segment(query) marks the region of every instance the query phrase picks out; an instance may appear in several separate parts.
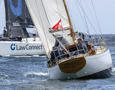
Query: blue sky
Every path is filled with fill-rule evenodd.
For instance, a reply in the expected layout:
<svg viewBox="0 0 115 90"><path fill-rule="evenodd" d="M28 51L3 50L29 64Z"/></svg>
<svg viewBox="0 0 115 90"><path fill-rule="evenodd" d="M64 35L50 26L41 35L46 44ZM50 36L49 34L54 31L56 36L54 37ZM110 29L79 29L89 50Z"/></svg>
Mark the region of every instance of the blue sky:
<svg viewBox="0 0 115 90"><path fill-rule="evenodd" d="M73 3L72 1L70 2L73 6L74 4L73 8L75 7L77 8L73 10L75 11L70 10L74 13L73 18L73 22L74 20L76 21L75 24L77 25L72 24L75 26L75 30L81 31L85 32L86 30L86 24L84 24L83 18L84 20L84 14L85 16L85 17L88 16L89 20L86 18L87 19L88 23L88 26L90 33L95 33L95 32L89 23L90 20L91 24L93 24L93 27L94 25L97 32L98 34L100 30L99 31L99 26L97 25L100 24L101 30L103 34L115 34L115 0L92 0L93 2L93 4L95 8L94 10L91 3L91 0L73 0ZM79 5L80 5L78 1L80 1L81 4L86 14L86 15L84 13L83 15L83 10L80 10ZM96 19L95 12L93 11L96 11L96 13L99 23L97 24ZM75 2L78 2L77 7L76 6ZM82 13L80 16L80 12ZM82 19L81 17L82 15Z"/></svg>
<svg viewBox="0 0 115 90"><path fill-rule="evenodd" d="M94 0L95 2L96 9L97 15L99 19L100 24L102 29L102 33L106 33L115 34L115 0Z"/></svg>
<svg viewBox="0 0 115 90"><path fill-rule="evenodd" d="M101 28L102 33L107 34L115 34L115 0L93 0L95 7L98 18ZM89 4L91 0L81 0L81 2L87 14L90 18L90 19L92 22L95 27L96 25L96 29L99 29L97 28L98 26L95 20L95 17L93 16L94 12L90 10L90 4ZM4 9L2 3L1 5L1 1L2 1L4 0L0 0L0 33L4 32L2 30L5 24L4 18L4 14L2 13ZM80 23L79 22L80 26L78 26L78 28L79 30L81 26L82 28L82 24Z"/></svg>

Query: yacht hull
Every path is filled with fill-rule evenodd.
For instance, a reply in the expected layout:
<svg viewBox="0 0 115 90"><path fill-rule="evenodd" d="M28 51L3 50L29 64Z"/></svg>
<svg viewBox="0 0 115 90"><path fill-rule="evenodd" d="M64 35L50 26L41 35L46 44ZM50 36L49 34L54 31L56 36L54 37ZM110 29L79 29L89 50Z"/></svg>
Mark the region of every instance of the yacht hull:
<svg viewBox="0 0 115 90"><path fill-rule="evenodd" d="M28 39L24 39L21 41L0 41L0 56L26 56L41 55L45 55L45 51L40 40L38 39L40 38L36 38L36 41L33 41L33 38L26 38Z"/></svg>
<svg viewBox="0 0 115 90"><path fill-rule="evenodd" d="M82 69L77 72L73 73L65 73L61 71L59 65L56 65L52 67L48 68L49 72L50 79L69 79L84 78L95 78L93 77L98 78L103 78L107 76L107 77L111 75L110 72L111 74L112 62L111 56L109 50L106 50L105 52L98 54L90 56L86 56L85 58L86 62L86 64Z"/></svg>

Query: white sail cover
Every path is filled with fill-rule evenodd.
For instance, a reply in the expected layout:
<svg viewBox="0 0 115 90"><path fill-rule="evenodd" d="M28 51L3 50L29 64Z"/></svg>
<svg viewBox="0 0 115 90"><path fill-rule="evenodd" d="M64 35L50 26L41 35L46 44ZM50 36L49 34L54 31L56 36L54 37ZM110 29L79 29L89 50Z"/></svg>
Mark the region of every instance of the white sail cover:
<svg viewBox="0 0 115 90"><path fill-rule="evenodd" d="M63 0L26 0L27 5L33 20L35 25L36 25L39 35L42 41L47 54L49 56L50 51L52 51L52 47L53 47L55 43L55 39L49 31L49 28L51 28L56 25L59 21L60 19L62 23L63 28L64 27L70 27L67 15L64 4ZM61 31L57 33L60 34L64 36L65 39L66 37L67 41L68 39L71 44L72 42L72 38L67 34L70 34L70 32L68 29L67 31L63 31L63 32Z"/></svg>

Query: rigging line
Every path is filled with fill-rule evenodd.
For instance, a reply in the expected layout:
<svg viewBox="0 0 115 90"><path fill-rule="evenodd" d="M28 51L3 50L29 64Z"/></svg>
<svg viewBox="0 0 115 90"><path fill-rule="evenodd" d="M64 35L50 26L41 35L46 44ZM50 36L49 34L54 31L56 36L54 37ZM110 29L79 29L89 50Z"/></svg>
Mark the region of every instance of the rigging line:
<svg viewBox="0 0 115 90"><path fill-rule="evenodd" d="M101 28L98 18L96 11L94 4L92 0L90 0L91 2L91 6L92 4L93 9L96 19L97 24L101 34L102 34L101 29Z"/></svg>
<svg viewBox="0 0 115 90"><path fill-rule="evenodd" d="M85 15L84 16L85 21L84 19L84 21L86 25L88 35L89 34L90 34L88 25Z"/></svg>
<svg viewBox="0 0 115 90"><path fill-rule="evenodd" d="M101 29L101 26L99 22L98 18L94 4L95 3L91 0L90 0L93 8L96 19L97 24L100 32L101 34L102 39L103 37Z"/></svg>
<svg viewBox="0 0 115 90"><path fill-rule="evenodd" d="M80 0L78 0L79 6L81 9L85 17L85 20L87 18L89 22L89 23L92 27L96 33L97 35L97 32L95 28L91 22L85 11L85 10L80 2Z"/></svg>
<svg viewBox="0 0 115 90"><path fill-rule="evenodd" d="M87 30L88 35L89 33L89 29L86 17L83 13L83 17L80 9L80 6L78 10L80 13L80 15L82 19ZM81 2L80 1L80 3L81 3Z"/></svg>
<svg viewBox="0 0 115 90"><path fill-rule="evenodd" d="M91 26L94 27L94 30L96 32L97 35L96 36L97 38L100 38L100 36L98 36L97 30L95 28L88 17L81 3L79 2L80 7L80 5L82 10L83 10L83 13L85 13L84 15L86 15L85 18L87 18L89 20L89 23ZM103 37L102 37L103 38ZM103 40L104 40L104 39Z"/></svg>
<svg viewBox="0 0 115 90"><path fill-rule="evenodd" d="M92 27L93 29L96 33L97 35L97 32L95 28L91 22L84 9L82 6L82 5L79 1L79 0L78 1L79 5L79 6L81 9L83 13L86 17L88 19L89 23Z"/></svg>
<svg viewBox="0 0 115 90"><path fill-rule="evenodd" d="M78 0L79 6L81 9L85 17L85 20L87 18L89 22L89 23L92 27L95 33L97 34L97 32L95 28L91 22L84 9L82 5L79 0ZM97 38L99 37L97 36L96 36Z"/></svg>
<svg viewBox="0 0 115 90"><path fill-rule="evenodd" d="M105 43L105 40L102 34L102 31L101 26L99 22L98 18L94 4L93 0L90 0L93 8L94 10L95 15L97 24L100 32L101 34L101 36Z"/></svg>

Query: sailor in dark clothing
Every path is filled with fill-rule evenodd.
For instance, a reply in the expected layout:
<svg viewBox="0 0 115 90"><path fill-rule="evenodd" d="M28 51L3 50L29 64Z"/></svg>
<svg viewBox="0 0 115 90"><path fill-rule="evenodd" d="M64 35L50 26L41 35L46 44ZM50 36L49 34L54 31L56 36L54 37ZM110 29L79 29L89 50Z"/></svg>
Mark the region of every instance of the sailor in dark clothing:
<svg viewBox="0 0 115 90"><path fill-rule="evenodd" d="M3 37L7 37L8 35L6 27L4 27L3 33Z"/></svg>
<svg viewBox="0 0 115 90"><path fill-rule="evenodd" d="M58 35L56 36L56 42L55 42L55 45L54 44L53 51L51 52L51 60L55 60L55 59L61 59L61 58L64 58L64 52L62 51L63 47L60 44L61 43L64 47L69 44L61 35ZM60 43L59 42L60 42Z"/></svg>
<svg viewBox="0 0 115 90"><path fill-rule="evenodd" d="M56 40L55 47L59 47L58 46L62 47L60 46L59 41L61 42L63 46L65 46L69 45L68 41L63 37L60 35L56 35Z"/></svg>
<svg viewBox="0 0 115 90"><path fill-rule="evenodd" d="M84 40L85 39L85 35L83 33L79 32L79 38L83 39Z"/></svg>
<svg viewBox="0 0 115 90"><path fill-rule="evenodd" d="M78 43L77 47L78 49L80 54L86 54L84 53L88 52L87 46L85 42L83 42L81 38L78 39Z"/></svg>

